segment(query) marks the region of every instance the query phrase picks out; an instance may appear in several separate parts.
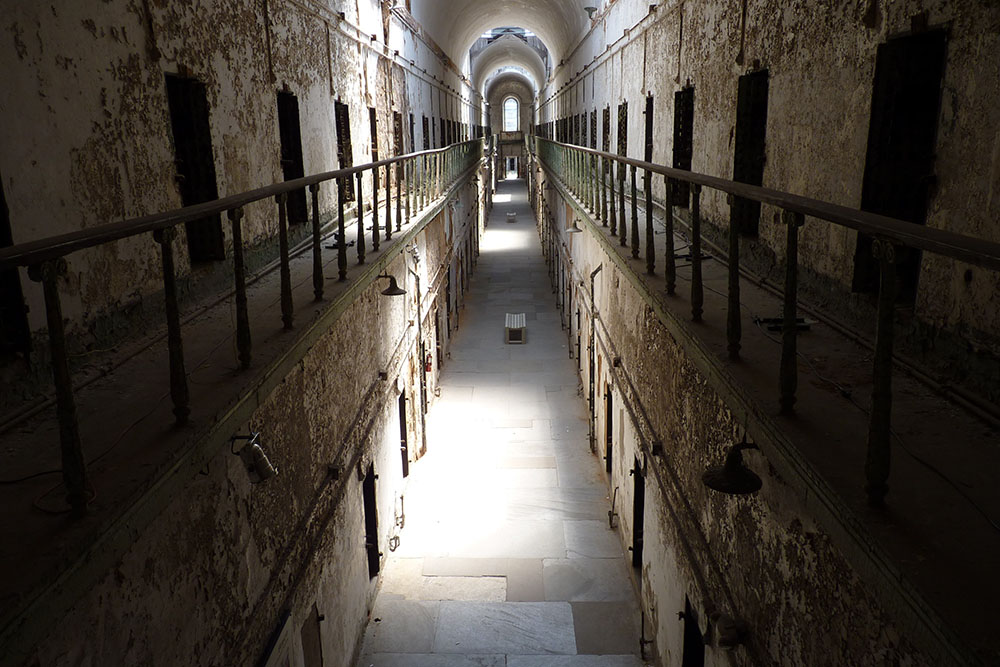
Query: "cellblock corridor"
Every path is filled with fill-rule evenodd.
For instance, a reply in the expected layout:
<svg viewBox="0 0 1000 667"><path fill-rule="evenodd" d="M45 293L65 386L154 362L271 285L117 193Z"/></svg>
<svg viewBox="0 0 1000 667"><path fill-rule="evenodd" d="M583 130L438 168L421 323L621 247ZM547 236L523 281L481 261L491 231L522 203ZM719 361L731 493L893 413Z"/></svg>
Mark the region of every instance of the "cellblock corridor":
<svg viewBox="0 0 1000 667"><path fill-rule="evenodd" d="M610 501L602 466L588 444L587 410L542 256L523 181L505 181L499 186L478 263L440 381L441 394L428 415L428 454L412 468L405 496L406 517L398 548L388 556L358 666L523 667L546 665L627 667L640 665L640 613L618 532L609 528ZM526 344L504 344L505 313L523 313L526 321ZM506 223L509 211L517 214L517 223Z"/></svg>

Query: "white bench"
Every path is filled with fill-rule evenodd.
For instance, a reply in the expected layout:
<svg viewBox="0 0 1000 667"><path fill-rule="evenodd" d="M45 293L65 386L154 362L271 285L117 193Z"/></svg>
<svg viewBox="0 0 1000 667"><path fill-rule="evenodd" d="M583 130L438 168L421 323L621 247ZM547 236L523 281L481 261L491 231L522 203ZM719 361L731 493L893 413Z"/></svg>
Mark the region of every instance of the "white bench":
<svg viewBox="0 0 1000 667"><path fill-rule="evenodd" d="M526 318L524 313L507 313L505 325L505 344L524 344L526 341L525 331L526 327Z"/></svg>

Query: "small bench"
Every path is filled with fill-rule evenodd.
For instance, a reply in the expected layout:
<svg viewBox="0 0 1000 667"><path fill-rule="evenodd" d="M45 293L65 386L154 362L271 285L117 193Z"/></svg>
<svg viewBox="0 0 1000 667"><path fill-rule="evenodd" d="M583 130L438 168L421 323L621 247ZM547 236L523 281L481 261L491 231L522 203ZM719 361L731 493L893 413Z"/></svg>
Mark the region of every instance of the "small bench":
<svg viewBox="0 0 1000 667"><path fill-rule="evenodd" d="M526 327L526 318L524 313L507 313L505 325L505 344L524 344L526 341L525 331Z"/></svg>
<svg viewBox="0 0 1000 667"><path fill-rule="evenodd" d="M506 219L508 223L516 223L517 221L517 213L515 212L510 212L506 213Z"/></svg>

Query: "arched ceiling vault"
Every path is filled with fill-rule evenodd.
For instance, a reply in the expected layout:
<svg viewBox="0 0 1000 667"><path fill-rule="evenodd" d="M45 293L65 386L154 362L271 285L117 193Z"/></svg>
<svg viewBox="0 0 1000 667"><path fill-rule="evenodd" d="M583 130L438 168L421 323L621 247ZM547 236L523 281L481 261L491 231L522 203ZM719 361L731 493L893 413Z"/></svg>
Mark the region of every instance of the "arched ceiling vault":
<svg viewBox="0 0 1000 667"><path fill-rule="evenodd" d="M497 97L497 93L501 92L505 95L510 92L514 92L519 98L521 104L530 106L533 102L534 95L533 84L528 78L517 72L505 72L489 81L483 97L491 106L502 104L503 100Z"/></svg>
<svg viewBox="0 0 1000 667"><path fill-rule="evenodd" d="M508 35L498 39L485 48L478 56L475 61L471 77L475 89L481 92L488 78L502 68L509 66L518 66L527 70L533 80L532 85L535 90L541 89L545 82L545 64L536 50L516 36Z"/></svg>
<svg viewBox="0 0 1000 667"><path fill-rule="evenodd" d="M465 62L467 52L478 37L487 31L497 27L520 27L533 32L545 43L555 63L559 63L569 52L588 27L589 19L582 6L587 3L565 0L412 0L411 12L443 50L457 63Z"/></svg>

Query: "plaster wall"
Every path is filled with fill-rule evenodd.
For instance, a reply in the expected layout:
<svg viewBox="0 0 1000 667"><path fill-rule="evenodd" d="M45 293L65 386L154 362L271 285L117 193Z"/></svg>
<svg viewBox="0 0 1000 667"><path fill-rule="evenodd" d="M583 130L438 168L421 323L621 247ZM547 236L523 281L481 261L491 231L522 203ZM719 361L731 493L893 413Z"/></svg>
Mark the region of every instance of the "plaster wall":
<svg viewBox="0 0 1000 667"><path fill-rule="evenodd" d="M654 95L654 163L672 164L674 92L685 86L695 86L693 171L731 179L738 76L763 67L770 73L764 186L856 208L860 207L877 46L922 24L949 31L935 158L935 184L929 202L927 225L993 241L1000 239L996 224L1000 170L1000 111L992 102L1000 93L1000 9L974 1L909 0L807 8L774 1L747 4L744 23L741 3L727 0L703 3L663 2L650 12L650 3L619 0L596 14L593 27L540 94L539 110L541 123L611 105L612 150L616 150L617 106L623 99L629 101L628 156L643 157L645 96ZM914 313L918 321L953 333L971 349L997 354L1000 311L995 306L1000 274L924 252ZM800 234L800 267L814 282L813 301L837 301L855 309L871 309L869 297L850 293L857 233L809 218ZM784 260L784 231L775 208L763 206L759 239L743 241L747 255L755 256L762 271ZM721 231L729 222L725 196L705 189L702 204L703 215ZM917 347L935 346L934 334L918 333ZM663 181L655 179L654 195L663 199Z"/></svg>
<svg viewBox="0 0 1000 667"><path fill-rule="evenodd" d="M402 251L386 268L408 292L404 297L385 297L380 282L371 283L256 411L245 430L261 432L261 444L280 473L258 486L251 483L240 459L223 450L151 524L135 527L135 541L119 563L81 597L64 619L53 619L51 632L25 664L34 666L119 664L174 665L259 664L288 615L289 633L272 654L294 666L303 665L302 630L315 604L325 666L351 666L374 598L376 579L369 580L361 477L371 462L377 475L378 549L386 555L403 516L405 487L400 453L398 397L405 390L411 460L421 457L419 316L425 341L433 350L435 317L444 291L443 273L469 263L467 236L478 233L478 190L467 186L458 195L457 217L445 210L414 240L421 261ZM412 271L421 277L419 297ZM434 366L428 398L433 401Z"/></svg>
<svg viewBox="0 0 1000 667"><path fill-rule="evenodd" d="M635 527L633 512L635 473L644 475L645 501L642 568L637 572L647 624L659 665L682 665L682 627L677 616L690 598L702 633L710 628L706 621L718 611L745 621L749 630L747 643L730 652L720 647L715 634L706 648L706 664L842 665L939 664L914 638L906 635L870 588L862 581L822 527L811 518L801 492L781 478L760 452L745 453L747 464L764 478L763 490L752 496L736 497L709 491L701 481L702 470L723 460L726 448L755 425L738 423L717 393L597 240L590 233L560 236L551 247L564 253L558 261L571 284L579 285L573 308L582 307L583 356L580 362L583 387L589 387L589 345L595 349L594 447L603 456L606 423L605 390L609 387L614 400L612 469L606 483L616 499L617 525L624 546L632 547ZM561 229L567 221L565 202L550 188L540 209L549 211ZM594 283L594 306L590 302L590 273L601 266ZM652 455L652 443L662 441L664 454ZM593 340L589 334L589 315L596 312Z"/></svg>

